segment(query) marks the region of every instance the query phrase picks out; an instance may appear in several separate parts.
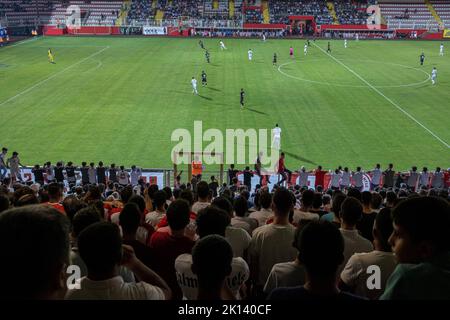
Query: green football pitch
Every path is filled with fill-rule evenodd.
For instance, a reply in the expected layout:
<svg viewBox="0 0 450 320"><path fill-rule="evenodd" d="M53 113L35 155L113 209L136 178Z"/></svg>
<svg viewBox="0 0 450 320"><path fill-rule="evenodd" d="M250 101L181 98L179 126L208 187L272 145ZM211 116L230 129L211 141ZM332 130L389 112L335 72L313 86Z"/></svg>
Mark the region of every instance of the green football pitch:
<svg viewBox="0 0 450 320"><path fill-rule="evenodd" d="M412 166L450 166L450 45L446 44L447 56L439 57L439 42L411 41L349 41L348 49L344 49L343 41L331 41L332 55L326 54L327 40L312 42L307 55L303 54L304 40L250 40L224 39L227 50L221 51L217 39L203 39L211 54L211 63L207 64L197 39L86 37L43 37L0 49L0 145L19 152L23 164L32 165L46 161L90 161L158 168L171 168L171 151L176 143L171 141L171 133L180 127L193 131L194 120L203 120L203 129L216 128L223 132L227 129L272 128L277 122L282 130L281 148L287 153L286 165L293 170L304 164L309 169L319 164L329 170L339 165L369 169L379 162L383 167L392 161L398 169L404 170ZM199 83L199 95L193 95L190 81L194 75ZM246 93L245 110L240 109L239 92L242 87ZM437 85L431 85L430 74L434 65L438 71ZM208 76L208 87L202 87L200 74L204 69ZM54 52L56 64L50 64L47 59L48 47ZM424 66L420 66L418 58L422 51L426 57ZM272 66L273 52L278 54L278 66ZM253 61L247 59L247 49L253 49ZM289 46L294 47L294 59L289 58Z"/></svg>

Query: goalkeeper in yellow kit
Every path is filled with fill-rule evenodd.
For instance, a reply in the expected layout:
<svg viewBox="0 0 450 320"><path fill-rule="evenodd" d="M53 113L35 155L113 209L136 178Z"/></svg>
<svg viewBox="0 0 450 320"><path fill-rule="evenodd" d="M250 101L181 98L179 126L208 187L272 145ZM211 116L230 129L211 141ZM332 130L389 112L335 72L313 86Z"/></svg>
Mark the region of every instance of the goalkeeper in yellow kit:
<svg viewBox="0 0 450 320"><path fill-rule="evenodd" d="M54 60L54 56L50 48L48 50L48 58L49 62L53 64L55 63Z"/></svg>

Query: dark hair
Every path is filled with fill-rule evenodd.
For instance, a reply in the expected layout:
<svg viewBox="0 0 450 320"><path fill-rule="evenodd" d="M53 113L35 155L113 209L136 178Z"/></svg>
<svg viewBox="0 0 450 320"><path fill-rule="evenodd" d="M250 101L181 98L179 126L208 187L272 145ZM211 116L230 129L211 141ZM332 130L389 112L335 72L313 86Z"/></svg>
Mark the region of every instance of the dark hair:
<svg viewBox="0 0 450 320"><path fill-rule="evenodd" d="M361 201L361 193L358 189L354 188L349 188L347 194L348 197L352 197L360 201Z"/></svg>
<svg viewBox="0 0 450 320"><path fill-rule="evenodd" d="M392 191L388 191L386 194L386 202L395 205L397 201L397 195Z"/></svg>
<svg viewBox="0 0 450 320"><path fill-rule="evenodd" d="M9 208L10 204L9 198L6 196L2 194L0 194L0 213L7 210Z"/></svg>
<svg viewBox="0 0 450 320"><path fill-rule="evenodd" d="M199 181L197 185L197 194L199 198L207 198L209 194L209 186L207 182L205 181Z"/></svg>
<svg viewBox="0 0 450 320"><path fill-rule="evenodd" d="M154 203L156 208L163 206L166 202L166 194L165 192L161 190L162 191L158 191L154 194L153 199Z"/></svg>
<svg viewBox="0 0 450 320"><path fill-rule="evenodd" d="M231 246L225 238L219 235L208 235L198 241L192 250L192 270L197 276L200 289L201 288L218 288L229 274L230 275L232 269L231 264L233 257L233 251Z"/></svg>
<svg viewBox="0 0 450 320"><path fill-rule="evenodd" d="M108 274L120 263L122 256L122 240L118 226L112 223L106 222L99 222L92 224L83 230L78 237L78 247L81 258L85 263L88 270L88 274L92 273L98 275Z"/></svg>
<svg viewBox="0 0 450 320"><path fill-rule="evenodd" d="M318 192L315 192L313 196L312 207L315 209L319 209L322 205L323 203L322 194Z"/></svg>
<svg viewBox="0 0 450 320"><path fill-rule="evenodd" d="M264 191L260 193L260 196L259 201L261 205L261 207L265 209L269 209L271 205L272 201L272 194L266 191Z"/></svg>
<svg viewBox="0 0 450 320"><path fill-rule="evenodd" d="M120 192L121 199L124 204L126 204L133 195L133 188L130 186L125 186Z"/></svg>
<svg viewBox="0 0 450 320"><path fill-rule="evenodd" d="M385 252L391 252L391 246L388 241L393 231L392 219L391 212L391 208L382 208L376 216L374 224L377 234L377 238Z"/></svg>
<svg viewBox="0 0 450 320"><path fill-rule="evenodd" d="M335 274L339 266L344 260L344 240L339 230L334 225L327 221L312 221L305 225L300 235L299 244L299 259L304 266L308 274L314 278L318 278Z"/></svg>
<svg viewBox="0 0 450 320"><path fill-rule="evenodd" d="M72 195L70 195L65 198L62 203L66 214L70 221L72 221L74 216L77 212L83 208L84 208L88 205L84 202L79 200L76 196Z"/></svg>
<svg viewBox="0 0 450 320"><path fill-rule="evenodd" d="M72 231L74 236L77 237L85 228L94 223L102 221L101 220L101 218L96 208L92 206L89 206L84 208L80 210L73 216L72 225Z"/></svg>
<svg viewBox="0 0 450 320"><path fill-rule="evenodd" d="M61 196L61 189L58 183L50 183L48 186L48 191L47 189L48 196L52 199L54 199Z"/></svg>
<svg viewBox="0 0 450 320"><path fill-rule="evenodd" d="M26 194L22 196L15 202L15 207L21 207L29 205L38 204L39 204L39 201L37 197L33 194Z"/></svg>
<svg viewBox="0 0 450 320"><path fill-rule="evenodd" d="M233 206L227 197L219 196L212 201L211 205L223 210L224 211L231 217L233 216L233 210L234 210Z"/></svg>
<svg viewBox="0 0 450 320"><path fill-rule="evenodd" d="M308 189L303 192L301 198L301 202L304 207L311 207L313 203L314 197L314 191Z"/></svg>
<svg viewBox="0 0 450 320"><path fill-rule="evenodd" d="M288 215L294 204L293 205L292 199L291 192L287 189L283 187L279 187L275 192L273 198L273 203L276 209L275 215L284 216L288 216Z"/></svg>
<svg viewBox="0 0 450 320"><path fill-rule="evenodd" d="M248 208L248 204L246 199L245 198L241 196L241 197L236 198L234 202L234 209L236 216L243 217L244 217L247 212Z"/></svg>
<svg viewBox="0 0 450 320"><path fill-rule="evenodd" d="M357 222L361 220L363 211L362 205L361 205L360 201L352 197L348 197L342 202L340 216L343 222L352 226L356 225Z"/></svg>
<svg viewBox="0 0 450 320"><path fill-rule="evenodd" d="M120 213L119 218L119 223L122 228L124 234L135 234L140 224L141 218L141 212L137 204L129 202L124 207Z"/></svg>
<svg viewBox="0 0 450 320"><path fill-rule="evenodd" d="M42 299L44 294L55 290L56 282L63 267L69 263L69 223L66 217L53 208L39 205L33 205L9 210L0 214L0 248L2 263L0 263L0 274L3 275L0 288L0 299Z"/></svg>
<svg viewBox="0 0 450 320"><path fill-rule="evenodd" d="M402 201L392 210L392 215L395 225L401 226L408 234L416 245L422 241L430 241L437 251L442 252L450 250L450 206L448 202L438 197L416 197Z"/></svg>
<svg viewBox="0 0 450 320"><path fill-rule="evenodd" d="M369 206L371 202L372 197L372 193L369 191L363 191L361 194L361 203L364 205Z"/></svg>
<svg viewBox="0 0 450 320"><path fill-rule="evenodd" d="M377 193L372 193L370 205L371 208L376 210L380 208L381 205L383 200L381 195Z"/></svg>
<svg viewBox="0 0 450 320"><path fill-rule="evenodd" d="M166 193L167 199L167 200L171 200L170 199L172 196L173 195L172 192L171 188L167 186L168 187L164 187L162 190Z"/></svg>
<svg viewBox="0 0 450 320"><path fill-rule="evenodd" d="M190 210L188 202L184 200L180 199L172 202L169 206L166 213L167 221L171 229L176 231L184 229L189 223L190 219Z"/></svg>
<svg viewBox="0 0 450 320"><path fill-rule="evenodd" d="M336 218L340 219L341 206L344 200L347 198L345 194L341 193L337 193L333 196L332 201L332 209L334 214Z"/></svg>
<svg viewBox="0 0 450 320"><path fill-rule="evenodd" d="M139 209L141 214L144 213L146 206L146 205L145 201L143 197L139 195L133 195L130 199L129 197L128 203L133 203L137 205Z"/></svg>
<svg viewBox="0 0 450 320"><path fill-rule="evenodd" d="M200 238L212 234L217 234L225 237L225 232L226 228L230 223L231 219L229 215L225 211L214 206L210 206L202 209L198 212L196 221L197 227L197 232Z"/></svg>
<svg viewBox="0 0 450 320"><path fill-rule="evenodd" d="M180 193L179 198L185 200L189 203L190 206L192 206L194 202L192 191L189 189L185 189Z"/></svg>

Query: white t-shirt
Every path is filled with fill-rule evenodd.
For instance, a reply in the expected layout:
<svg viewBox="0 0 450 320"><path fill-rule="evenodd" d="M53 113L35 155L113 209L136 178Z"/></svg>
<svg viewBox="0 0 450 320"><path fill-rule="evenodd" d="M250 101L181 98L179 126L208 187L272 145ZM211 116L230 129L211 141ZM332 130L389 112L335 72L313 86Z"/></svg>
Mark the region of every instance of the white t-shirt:
<svg viewBox="0 0 450 320"><path fill-rule="evenodd" d="M192 79L191 82L192 85L195 89L197 85L197 80L196 79Z"/></svg>
<svg viewBox="0 0 450 320"><path fill-rule="evenodd" d="M119 184L123 185L127 185L128 183L129 173L127 171L123 170L119 170L118 174L117 175Z"/></svg>
<svg viewBox="0 0 450 320"><path fill-rule="evenodd" d="M280 138L281 136L281 128L277 127L276 126L273 130L272 128L272 131L274 138Z"/></svg>
<svg viewBox="0 0 450 320"><path fill-rule="evenodd" d="M308 184L308 179L309 173L305 171L306 172L304 172L300 170L299 173L299 183L300 187L307 186Z"/></svg>
<svg viewBox="0 0 450 320"><path fill-rule="evenodd" d="M137 168L136 170L132 170L130 175L131 179L131 184L132 186L136 186L138 184L138 180L140 179L142 173L141 169Z"/></svg>
<svg viewBox="0 0 450 320"><path fill-rule="evenodd" d="M257 220L259 225L260 226L265 225L268 218L273 215L273 214L272 210L263 208L260 209L262 210L250 213L249 217Z"/></svg>
<svg viewBox="0 0 450 320"><path fill-rule="evenodd" d="M250 50L249 49L248 54L249 59L251 59L253 54L254 53Z"/></svg>
<svg viewBox="0 0 450 320"><path fill-rule="evenodd" d="M352 176L352 178L354 182L355 187L362 187L363 185L363 175L362 171L358 171L360 172L355 172Z"/></svg>
<svg viewBox="0 0 450 320"><path fill-rule="evenodd" d="M304 267L300 265L296 262L292 261L293 262L278 263L274 265L269 275L266 283L264 287L264 291L267 295L274 289L280 287L290 287L303 285L305 282L305 271Z"/></svg>
<svg viewBox="0 0 450 320"><path fill-rule="evenodd" d="M153 211L151 212L146 214L145 218L145 222L152 225L155 228L165 215L165 213L162 213L157 211Z"/></svg>
<svg viewBox="0 0 450 320"><path fill-rule="evenodd" d="M175 269L178 283L183 293L183 299L192 300L196 300L198 293L198 283L197 276L191 271L192 261L192 254L181 254L175 261ZM231 291L237 299L240 299L239 291L243 283L248 280L250 271L248 266L244 259L239 257L237 258L233 258L231 263L232 269L231 274L226 278L226 282Z"/></svg>
<svg viewBox="0 0 450 320"><path fill-rule="evenodd" d="M340 266L338 270L338 274L340 274L347 262L353 254L358 253L365 253L373 251L373 246L371 242L363 237L359 235L358 230L345 230L341 228L340 231L343 237L344 241L344 261Z"/></svg>
<svg viewBox="0 0 450 320"><path fill-rule="evenodd" d="M342 171L341 180L340 184L343 186L349 186L350 184L350 179L351 175L350 172Z"/></svg>
<svg viewBox="0 0 450 320"><path fill-rule="evenodd" d="M259 224L257 220L247 217L240 217L236 216L231 219L231 226L236 228L240 228L248 232L250 236L254 229L256 229L259 225Z"/></svg>
<svg viewBox="0 0 450 320"><path fill-rule="evenodd" d="M160 288L144 282L132 283L125 283L120 275L110 279L99 281L94 281L84 277L79 280L81 287L80 289L72 289L67 292L66 299L71 300L165 300L165 296L163 292Z"/></svg>
<svg viewBox="0 0 450 320"><path fill-rule="evenodd" d="M423 186L428 186L429 178L429 173L427 172L421 172L420 177L420 179L419 184Z"/></svg>
<svg viewBox="0 0 450 320"><path fill-rule="evenodd" d="M342 174L333 172L331 175L331 187L338 188L339 188L341 175Z"/></svg>
<svg viewBox="0 0 450 320"><path fill-rule="evenodd" d="M374 168L372 172L372 184L377 185L379 185L381 181L382 173L381 169L377 168Z"/></svg>
<svg viewBox="0 0 450 320"><path fill-rule="evenodd" d="M191 211L197 214L200 210L209 206L211 204L208 202L195 202L192 207Z"/></svg>
<svg viewBox="0 0 450 320"><path fill-rule="evenodd" d="M419 173L418 172L410 171L410 175L407 180L407 185L410 187L415 187L417 181L419 177Z"/></svg>
<svg viewBox="0 0 450 320"><path fill-rule="evenodd" d="M250 261L258 265L257 285L264 286L271 271L273 266L277 263L293 261L296 257L298 253L296 249L292 245L294 239L295 227L290 224L284 225L269 224L260 227L254 230L249 250Z"/></svg>
<svg viewBox="0 0 450 320"><path fill-rule="evenodd" d="M435 172L432 177L431 183L433 188L441 188L443 185L443 176L444 176L442 171L438 171L440 172Z"/></svg>
<svg viewBox="0 0 450 320"><path fill-rule="evenodd" d="M244 255L244 251L248 249L249 245L250 245L251 239L250 235L244 230L240 228L236 228L229 225L226 229L225 233L225 237L230 244L233 250L234 256L235 257L243 257Z"/></svg>
<svg viewBox="0 0 450 320"><path fill-rule="evenodd" d="M386 287L386 283L396 266L396 262L394 254L390 252L375 251L367 253L356 253L350 258L341 274L341 278L346 285L355 288L355 294L374 300L378 299L384 291ZM373 274L373 271L367 273L368 266L378 266L380 270L380 289L369 289L367 285L367 280ZM371 280L370 283L374 283Z"/></svg>
<svg viewBox="0 0 450 320"><path fill-rule="evenodd" d="M319 220L320 216L316 213L306 212L299 210L295 210L294 208L293 222L297 224L301 221L299 220Z"/></svg>

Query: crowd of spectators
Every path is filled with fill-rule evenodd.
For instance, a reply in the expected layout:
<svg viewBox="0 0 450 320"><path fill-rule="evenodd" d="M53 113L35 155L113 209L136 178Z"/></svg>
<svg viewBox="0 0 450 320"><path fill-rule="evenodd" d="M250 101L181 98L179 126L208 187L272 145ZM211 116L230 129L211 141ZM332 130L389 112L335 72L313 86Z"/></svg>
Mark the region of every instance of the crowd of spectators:
<svg viewBox="0 0 450 320"><path fill-rule="evenodd" d="M143 182L136 167L129 173L112 165L107 169L100 163L81 166L81 181L77 180L73 164L51 166L48 162L43 170L35 166L33 182L25 183L4 174L6 164L15 175L20 162L17 152L5 162L7 150L3 148L1 162L2 183L0 187L0 249L3 259L0 270L3 275L0 297L27 299L183 299L273 299L321 300L334 299L354 300L369 299L450 299L450 212L448 188L444 185L447 172L435 171L431 175L424 169L420 174L414 166L405 181L396 183L393 165L382 171L378 164L372 171L372 191L362 191L358 184L361 168L352 173L346 168L333 171L330 188L323 188L325 170L315 169L316 183L314 191L302 183L285 187L278 184L270 190L267 185L258 185L250 192L245 176L243 186L238 183L234 167L227 172L230 182L220 186L214 178L208 183L199 176L185 184L178 178L176 186L163 188ZM81 278L61 282L68 270L78 270ZM374 265L378 266L378 279L373 286L368 286ZM30 261L34 263L33 273L26 272Z"/></svg>
<svg viewBox="0 0 450 320"><path fill-rule="evenodd" d="M283 0L279 1L269 1L269 5L270 19L271 23L281 23L288 24L289 22L288 17L291 15L310 15L315 16L316 22L319 24L328 24L332 23L332 19L330 15L325 1L309 0L294 1L292 0Z"/></svg>
<svg viewBox="0 0 450 320"><path fill-rule="evenodd" d="M353 25L366 24L367 22L368 15L366 12L367 5L367 1L363 1L357 2L349 0L345 0L341 1L335 1L334 6L338 20L340 24L355 24Z"/></svg>
<svg viewBox="0 0 450 320"><path fill-rule="evenodd" d="M130 9L128 13L128 19L133 20L145 20L149 18L153 18L156 12L156 11L153 7L152 9L152 5L151 1L137 0L133 0L135 1L132 1Z"/></svg>

